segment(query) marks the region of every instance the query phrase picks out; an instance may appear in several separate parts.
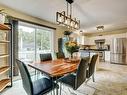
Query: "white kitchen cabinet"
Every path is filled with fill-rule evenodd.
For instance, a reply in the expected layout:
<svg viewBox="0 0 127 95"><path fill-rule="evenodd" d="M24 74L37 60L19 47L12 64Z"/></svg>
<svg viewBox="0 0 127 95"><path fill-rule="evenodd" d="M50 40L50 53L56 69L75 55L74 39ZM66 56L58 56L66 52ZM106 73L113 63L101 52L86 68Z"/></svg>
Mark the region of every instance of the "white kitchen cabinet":
<svg viewBox="0 0 127 95"><path fill-rule="evenodd" d="M105 61L110 62L110 51L105 51Z"/></svg>

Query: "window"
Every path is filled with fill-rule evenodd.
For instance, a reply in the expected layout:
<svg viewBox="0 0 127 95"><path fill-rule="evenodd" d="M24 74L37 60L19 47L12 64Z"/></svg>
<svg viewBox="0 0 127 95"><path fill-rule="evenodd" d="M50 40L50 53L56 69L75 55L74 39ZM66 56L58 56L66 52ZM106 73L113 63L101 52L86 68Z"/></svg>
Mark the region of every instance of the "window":
<svg viewBox="0 0 127 95"><path fill-rule="evenodd" d="M53 29L49 29L47 28L34 25L22 22L19 22L18 33L18 46L19 50L18 48L19 59L23 60L25 62L34 62L32 61L40 60L39 55L42 53L50 53L48 52L52 53L54 49L53 50L54 46L53 44L54 42L53 37L54 33L53 35L54 31L53 33L54 30Z"/></svg>

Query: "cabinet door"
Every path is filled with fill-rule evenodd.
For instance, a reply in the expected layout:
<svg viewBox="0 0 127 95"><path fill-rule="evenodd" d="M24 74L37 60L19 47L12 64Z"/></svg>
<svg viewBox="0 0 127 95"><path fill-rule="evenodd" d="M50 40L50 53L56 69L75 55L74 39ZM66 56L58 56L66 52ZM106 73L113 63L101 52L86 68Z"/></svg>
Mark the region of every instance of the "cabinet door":
<svg viewBox="0 0 127 95"><path fill-rule="evenodd" d="M111 62L110 61L110 51L105 51L105 61Z"/></svg>

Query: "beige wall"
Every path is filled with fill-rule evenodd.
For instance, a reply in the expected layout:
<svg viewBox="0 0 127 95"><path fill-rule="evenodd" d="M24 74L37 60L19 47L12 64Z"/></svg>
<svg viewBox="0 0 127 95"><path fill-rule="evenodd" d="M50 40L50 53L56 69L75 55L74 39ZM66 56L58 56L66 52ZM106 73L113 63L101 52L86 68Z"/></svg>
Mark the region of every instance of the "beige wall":
<svg viewBox="0 0 127 95"><path fill-rule="evenodd" d="M33 22L40 24L45 25L56 28L54 40L54 44L55 50L56 52L58 48L57 40L58 38L63 37L63 32L68 29L66 27L62 27L47 21L34 17L33 17L29 15L27 15L21 12L14 10L2 5L0 5L0 9L5 9L5 11L8 15L18 18Z"/></svg>

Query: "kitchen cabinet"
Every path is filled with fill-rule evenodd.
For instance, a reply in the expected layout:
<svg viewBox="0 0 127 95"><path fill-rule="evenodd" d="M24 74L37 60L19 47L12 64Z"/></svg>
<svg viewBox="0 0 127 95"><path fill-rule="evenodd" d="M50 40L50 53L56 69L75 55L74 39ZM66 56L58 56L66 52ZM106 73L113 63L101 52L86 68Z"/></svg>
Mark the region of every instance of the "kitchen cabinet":
<svg viewBox="0 0 127 95"><path fill-rule="evenodd" d="M110 51L105 51L105 61L110 62Z"/></svg>

